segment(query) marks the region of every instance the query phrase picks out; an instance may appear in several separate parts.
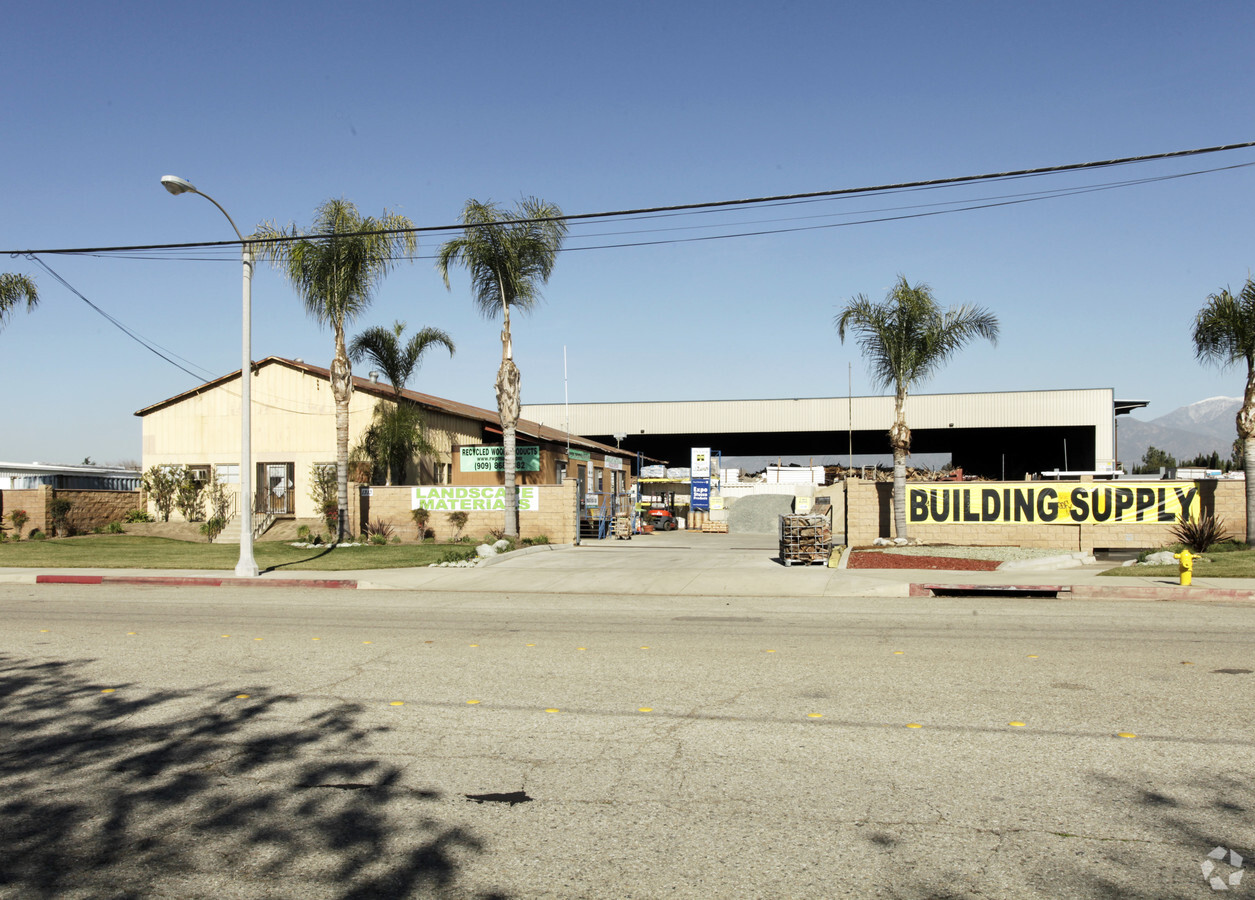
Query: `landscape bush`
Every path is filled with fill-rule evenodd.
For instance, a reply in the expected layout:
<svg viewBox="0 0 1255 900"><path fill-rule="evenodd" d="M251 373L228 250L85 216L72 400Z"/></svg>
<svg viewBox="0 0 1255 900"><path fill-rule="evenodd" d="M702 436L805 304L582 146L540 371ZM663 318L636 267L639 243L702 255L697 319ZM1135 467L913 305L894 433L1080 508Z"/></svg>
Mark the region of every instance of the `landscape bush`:
<svg viewBox="0 0 1255 900"><path fill-rule="evenodd" d="M1206 552L1215 545L1232 539L1222 520L1208 514L1204 514L1192 520L1182 515L1170 530L1170 534L1180 543L1196 553Z"/></svg>

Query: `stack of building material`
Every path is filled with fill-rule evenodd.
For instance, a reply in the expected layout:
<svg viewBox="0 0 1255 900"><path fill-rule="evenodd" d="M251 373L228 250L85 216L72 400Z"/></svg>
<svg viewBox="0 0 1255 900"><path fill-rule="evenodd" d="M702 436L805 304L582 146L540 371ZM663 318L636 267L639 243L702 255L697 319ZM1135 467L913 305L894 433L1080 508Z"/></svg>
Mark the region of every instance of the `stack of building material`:
<svg viewBox="0 0 1255 900"><path fill-rule="evenodd" d="M780 535L779 556L784 565L790 566L795 563L812 564L826 564L832 551L833 546L830 519L825 515L782 515L779 520L780 524Z"/></svg>

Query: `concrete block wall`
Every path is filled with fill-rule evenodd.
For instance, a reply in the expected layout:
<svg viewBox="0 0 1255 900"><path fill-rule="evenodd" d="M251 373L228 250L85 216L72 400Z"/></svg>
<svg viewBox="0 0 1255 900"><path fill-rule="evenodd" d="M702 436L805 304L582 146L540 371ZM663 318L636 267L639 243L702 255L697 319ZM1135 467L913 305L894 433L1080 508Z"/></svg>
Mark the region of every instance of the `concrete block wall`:
<svg viewBox="0 0 1255 900"><path fill-rule="evenodd" d="M1160 547L1174 542L1170 534L1171 525L1164 523L1067 524L1016 523L965 523L961 524L914 524L909 526L909 536L924 542L992 546L1012 546L1089 552L1096 548L1119 548L1140 549ZM852 546L868 546L878 537L893 538L892 484L887 482L866 482L851 478L845 482L847 541ZM1202 480L1197 482L1201 511L1224 520L1228 532L1239 540L1246 540L1245 485L1242 481ZM997 487L1001 483L988 483L988 487Z"/></svg>
<svg viewBox="0 0 1255 900"><path fill-rule="evenodd" d="M546 536L551 543L574 543L578 532L578 483L572 479L560 485L538 485L539 501L537 510L520 512L519 521L520 538ZM403 541L417 540L417 530L412 517L413 487L386 487L376 486L369 489L370 495L361 497L362 522L383 521L391 525ZM493 530L500 530L505 522L502 510L470 512L467 524L461 533L479 540ZM445 511L431 511L427 527L434 530L438 541L452 541L456 532Z"/></svg>
<svg viewBox="0 0 1255 900"><path fill-rule="evenodd" d="M121 521L129 510L144 507L140 492L97 490L55 490L47 485L36 489L0 491L0 513L6 525L8 534L12 536L12 525L9 515L15 510L24 508L29 518L22 530L24 537L36 529L48 534L50 525L49 505L54 498L67 499L72 503L68 518L70 526L76 533L90 533L94 528Z"/></svg>
<svg viewBox="0 0 1255 900"><path fill-rule="evenodd" d="M11 540L14 536L13 526L9 517L12 512L20 509L25 511L29 517L22 529L23 540L32 530L40 530L46 534L48 530L47 513L47 503L50 498L51 488L43 487L38 489L20 490L8 489L0 491L0 513L6 527L5 533Z"/></svg>

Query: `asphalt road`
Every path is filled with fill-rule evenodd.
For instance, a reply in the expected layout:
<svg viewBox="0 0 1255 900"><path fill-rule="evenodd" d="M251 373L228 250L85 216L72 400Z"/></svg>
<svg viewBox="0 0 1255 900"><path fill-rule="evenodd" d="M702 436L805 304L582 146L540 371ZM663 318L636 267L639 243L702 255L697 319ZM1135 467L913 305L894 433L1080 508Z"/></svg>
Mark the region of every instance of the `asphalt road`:
<svg viewBox="0 0 1255 900"><path fill-rule="evenodd" d="M1186 898L1215 896L1199 868L1217 845L1255 856L1255 606L1035 600L661 598L429 593L0 585L0 898L117 898L685 897L704 898ZM1249 863L1246 881L1223 896L1255 895Z"/></svg>

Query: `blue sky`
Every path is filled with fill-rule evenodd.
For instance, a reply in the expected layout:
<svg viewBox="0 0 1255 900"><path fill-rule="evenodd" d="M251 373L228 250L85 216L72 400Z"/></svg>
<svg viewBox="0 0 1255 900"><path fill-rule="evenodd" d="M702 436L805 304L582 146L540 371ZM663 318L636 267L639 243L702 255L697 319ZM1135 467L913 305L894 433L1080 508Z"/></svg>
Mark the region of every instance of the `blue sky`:
<svg viewBox="0 0 1255 900"><path fill-rule="evenodd" d="M421 225L452 225L467 197L510 202L530 193L576 213L864 186L1146 154L1253 140L1255 6L1248 2L995 4L991 3L378 3L367 6L314 1L295 4L26 3L7 10L0 251L227 240L230 226L207 201L162 191L159 176L177 173L220 201L246 233L261 221L307 225L325 198L347 197L365 214L398 211ZM525 402L561 402L565 345L571 402L845 395L850 361L855 394L877 394L853 345L838 342L831 320L853 294L881 298L899 273L931 285L942 304L983 304L1000 316L999 345L973 346L917 392L1113 387L1119 397L1151 400L1145 419L1212 395L1241 396L1244 372L1200 368L1189 351L1189 322L1211 291L1241 285L1255 259L1249 213L1255 166L1008 206L899 221L733 239L563 253L538 311L514 324ZM43 302L0 332L5 375L0 460L109 461L140 458L139 409L194 386L196 380L128 339L31 261L5 257L0 270L35 275ZM239 368L240 265L229 250L200 259L41 256L92 302L210 378ZM867 210L1070 188L1255 163L1255 149L1210 156L932 192L573 228L570 247L708 235L711 221L758 231L873 217ZM410 387L492 409L499 327L475 314L464 274L446 290L431 262L440 238L422 237L419 256L386 278L371 310L351 331L399 319L449 330L459 349L454 359L431 354ZM253 353L329 363L333 345L276 271L260 265L254 285Z"/></svg>

